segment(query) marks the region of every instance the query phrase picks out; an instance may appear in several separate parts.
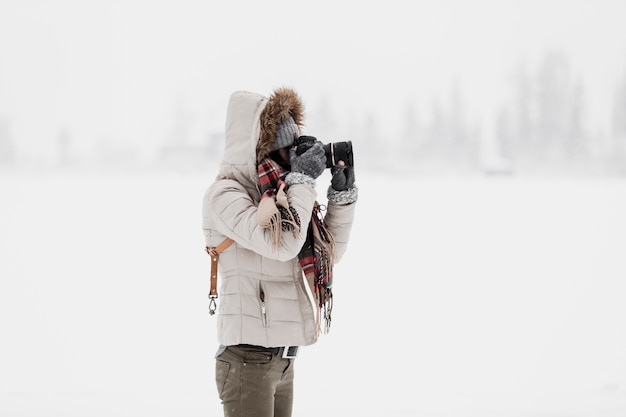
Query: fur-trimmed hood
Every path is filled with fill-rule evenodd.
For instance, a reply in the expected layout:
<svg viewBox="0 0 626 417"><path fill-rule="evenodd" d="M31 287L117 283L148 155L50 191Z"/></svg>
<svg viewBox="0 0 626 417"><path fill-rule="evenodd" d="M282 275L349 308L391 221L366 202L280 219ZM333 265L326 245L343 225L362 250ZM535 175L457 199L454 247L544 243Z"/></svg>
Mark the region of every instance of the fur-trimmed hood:
<svg viewBox="0 0 626 417"><path fill-rule="evenodd" d="M260 117L260 130L259 141L257 147L257 164L267 158L272 150L276 136L278 126L287 120L292 117L294 121L300 130L303 128L304 110L304 106L299 96L293 89L287 88L279 88L272 93Z"/></svg>
<svg viewBox="0 0 626 417"><path fill-rule="evenodd" d="M234 92L231 96L228 105L225 130L225 143L224 154L219 171L219 177L234 179L244 185L252 197L256 199L260 198L257 169L259 162L268 157L273 148L278 126L291 116L301 130L303 126L304 112L304 106L299 96L292 88L277 88L269 98L255 93L243 91Z"/></svg>

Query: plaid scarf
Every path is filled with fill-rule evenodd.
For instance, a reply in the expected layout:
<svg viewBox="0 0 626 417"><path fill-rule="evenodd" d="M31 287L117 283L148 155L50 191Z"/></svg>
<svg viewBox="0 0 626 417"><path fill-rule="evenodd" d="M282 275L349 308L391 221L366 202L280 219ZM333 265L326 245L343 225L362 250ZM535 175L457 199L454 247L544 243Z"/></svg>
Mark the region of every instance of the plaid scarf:
<svg viewBox="0 0 626 417"><path fill-rule="evenodd" d="M313 208L312 216L308 226L306 239L298 255L299 261L310 288L318 304L319 312L317 319L317 330L327 334L331 324L331 317L333 302L332 288L333 268L335 253L335 243L333 237L326 228L319 204L315 201ZM298 237L300 233L300 219L295 209L289 205L285 192L288 187L284 179L289 172L284 169L274 161L268 158L261 162L258 168L258 174L262 195L258 210L258 221L260 226L270 230L274 247L279 247L283 232L291 232ZM321 324L321 318L324 318L324 325Z"/></svg>

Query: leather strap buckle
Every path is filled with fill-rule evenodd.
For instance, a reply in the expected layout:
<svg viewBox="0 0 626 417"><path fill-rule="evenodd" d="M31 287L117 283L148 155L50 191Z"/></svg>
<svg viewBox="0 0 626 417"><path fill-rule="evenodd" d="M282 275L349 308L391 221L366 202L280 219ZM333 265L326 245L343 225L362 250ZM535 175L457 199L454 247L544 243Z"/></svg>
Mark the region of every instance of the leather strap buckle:
<svg viewBox="0 0 626 417"><path fill-rule="evenodd" d="M216 247L206 247L205 249L208 254L211 258L211 265L210 288L208 296L210 301L209 302L209 314L214 316L216 309L217 305L216 300L218 297L217 288L218 266L218 262L219 254L234 242L231 238L226 238L221 244Z"/></svg>

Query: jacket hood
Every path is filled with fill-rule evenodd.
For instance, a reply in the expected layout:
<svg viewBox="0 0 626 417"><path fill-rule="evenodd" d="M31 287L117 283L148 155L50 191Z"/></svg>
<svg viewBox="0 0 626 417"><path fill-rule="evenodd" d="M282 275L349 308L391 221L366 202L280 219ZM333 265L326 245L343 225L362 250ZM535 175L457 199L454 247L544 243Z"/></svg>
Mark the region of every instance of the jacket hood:
<svg viewBox="0 0 626 417"><path fill-rule="evenodd" d="M224 153L219 172L220 177L234 179L243 185L255 199L259 197L257 165L263 160L269 156L273 148L277 130L279 125L291 117L301 130L303 125L304 107L300 98L294 90L287 88L280 88L275 90L269 98L256 93L241 91L234 92L231 96L228 104L225 129L225 142Z"/></svg>

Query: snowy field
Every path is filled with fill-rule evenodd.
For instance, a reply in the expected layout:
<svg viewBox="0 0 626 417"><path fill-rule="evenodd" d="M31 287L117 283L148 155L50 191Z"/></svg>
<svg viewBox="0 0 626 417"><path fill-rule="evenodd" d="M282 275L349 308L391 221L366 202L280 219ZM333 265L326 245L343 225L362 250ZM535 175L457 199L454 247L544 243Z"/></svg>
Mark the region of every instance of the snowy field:
<svg viewBox="0 0 626 417"><path fill-rule="evenodd" d="M336 270L334 323L330 335L302 351L296 365L295 417L527 417L624 417L626 408L626 181L612 179L428 178L402 180L357 172L360 197L351 246ZM139 416L166 417L221 416L221 409L214 384L215 320L207 314L208 262L201 231L201 198L213 175L0 174L0 417L62 417ZM325 190L327 178L321 178L319 190Z"/></svg>

